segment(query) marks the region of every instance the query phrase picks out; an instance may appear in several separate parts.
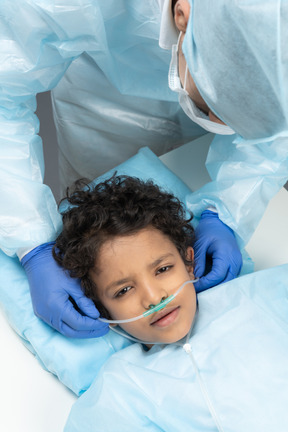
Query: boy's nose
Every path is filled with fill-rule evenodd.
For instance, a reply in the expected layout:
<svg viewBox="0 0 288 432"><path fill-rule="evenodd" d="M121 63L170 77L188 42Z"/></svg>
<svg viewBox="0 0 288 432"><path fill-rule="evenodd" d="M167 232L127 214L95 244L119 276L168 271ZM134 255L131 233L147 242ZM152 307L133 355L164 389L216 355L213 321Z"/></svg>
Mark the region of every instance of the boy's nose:
<svg viewBox="0 0 288 432"><path fill-rule="evenodd" d="M146 310L147 310L163 301L168 297L168 293L164 287L157 287L149 285L147 286L146 286L144 291L143 294L143 305Z"/></svg>

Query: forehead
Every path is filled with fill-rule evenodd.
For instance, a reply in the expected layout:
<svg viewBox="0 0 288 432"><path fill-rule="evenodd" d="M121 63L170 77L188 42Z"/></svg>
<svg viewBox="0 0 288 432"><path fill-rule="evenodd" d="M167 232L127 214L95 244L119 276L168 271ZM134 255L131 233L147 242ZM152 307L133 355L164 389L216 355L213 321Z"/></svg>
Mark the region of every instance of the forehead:
<svg viewBox="0 0 288 432"><path fill-rule="evenodd" d="M105 271L108 262L121 268L132 268L132 266L139 266L147 264L152 260L157 258L167 252L176 253L177 251L176 247L169 237L165 235L160 231L151 227L140 230L138 233L125 236L118 236L105 242L101 248L97 262L97 269L100 271Z"/></svg>

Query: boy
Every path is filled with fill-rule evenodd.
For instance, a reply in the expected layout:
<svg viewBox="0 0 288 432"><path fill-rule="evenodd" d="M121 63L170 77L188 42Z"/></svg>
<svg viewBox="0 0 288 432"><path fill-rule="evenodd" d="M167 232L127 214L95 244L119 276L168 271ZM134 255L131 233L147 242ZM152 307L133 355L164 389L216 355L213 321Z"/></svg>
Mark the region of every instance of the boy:
<svg viewBox="0 0 288 432"><path fill-rule="evenodd" d="M135 343L111 356L101 370L91 386L74 404L64 432L116 432L164 432L202 431L267 432L272 430L287 431L288 376L287 299L287 267L236 279L199 295L199 313L193 327L196 308L196 296L192 284L188 283L164 309L135 321L121 323L121 328L145 344ZM55 258L75 277L80 277L85 294L92 298L103 316L117 321L137 317L177 292L183 283L193 280L193 230L179 201L171 195L160 191L156 185L128 177L115 177L97 185L94 189L78 190L67 199L73 207L63 215L64 228L55 245Z"/></svg>
<svg viewBox="0 0 288 432"><path fill-rule="evenodd" d="M63 215L63 230L55 243L54 256L60 265L70 271L71 275L81 279L85 295L93 300L101 316L114 320L121 320L142 314L170 296L184 283L194 278L193 271L193 251L192 246L194 231L190 224L192 217L187 219L183 208L179 200L169 193L163 192L152 182L144 182L136 178L114 176L110 179L99 184L93 189L79 190L80 182L77 190L67 199L73 207ZM183 338L190 330L196 310L196 296L193 284L189 283L181 291L166 307L140 320L120 325L129 334L143 341L173 343Z"/></svg>

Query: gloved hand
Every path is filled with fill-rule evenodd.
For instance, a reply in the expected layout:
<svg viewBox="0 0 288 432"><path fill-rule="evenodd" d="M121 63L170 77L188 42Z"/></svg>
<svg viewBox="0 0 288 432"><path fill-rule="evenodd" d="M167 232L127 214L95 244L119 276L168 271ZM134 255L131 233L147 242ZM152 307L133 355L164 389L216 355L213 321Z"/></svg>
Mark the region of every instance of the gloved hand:
<svg viewBox="0 0 288 432"><path fill-rule="evenodd" d="M37 247L24 256L21 262L25 270L29 283L34 312L41 319L67 337L80 338L86 338L99 337L105 335L109 329L108 324L98 321L99 313L91 299L88 299L82 292L79 279L71 278L68 273L55 261L52 254L53 242L46 243ZM76 304L79 311L73 306Z"/></svg>
<svg viewBox="0 0 288 432"><path fill-rule="evenodd" d="M195 258L195 276L201 279L195 285L196 292L200 292L219 284L234 279L239 273L242 266L242 256L237 244L236 239L232 230L220 220L217 213L212 211L207 210L202 213L200 221L195 231L196 239L194 246ZM212 267L206 275L207 268L208 260L212 260Z"/></svg>

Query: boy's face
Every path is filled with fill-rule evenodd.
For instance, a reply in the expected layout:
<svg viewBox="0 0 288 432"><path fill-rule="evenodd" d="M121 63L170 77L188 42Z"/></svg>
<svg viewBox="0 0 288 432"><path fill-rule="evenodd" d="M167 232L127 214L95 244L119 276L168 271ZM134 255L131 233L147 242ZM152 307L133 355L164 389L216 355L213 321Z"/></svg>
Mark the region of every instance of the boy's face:
<svg viewBox="0 0 288 432"><path fill-rule="evenodd" d="M133 235L117 237L104 243L99 253L97 265L91 274L91 276L97 287L97 294L99 299L109 312L112 319L117 320L131 318L142 314L149 309L149 305L155 305L172 294L186 281L194 278L193 269L186 267L177 249L170 239L158 230L149 226ZM154 342L173 343L183 338L188 332L192 324L196 309L196 296L193 284L187 284L176 297L163 309L137 321L120 325L123 329L133 336L144 341ZM189 247L187 251L187 259L193 260L193 249Z"/></svg>

